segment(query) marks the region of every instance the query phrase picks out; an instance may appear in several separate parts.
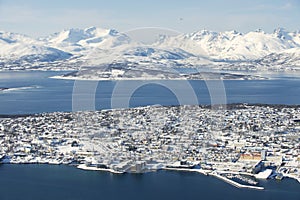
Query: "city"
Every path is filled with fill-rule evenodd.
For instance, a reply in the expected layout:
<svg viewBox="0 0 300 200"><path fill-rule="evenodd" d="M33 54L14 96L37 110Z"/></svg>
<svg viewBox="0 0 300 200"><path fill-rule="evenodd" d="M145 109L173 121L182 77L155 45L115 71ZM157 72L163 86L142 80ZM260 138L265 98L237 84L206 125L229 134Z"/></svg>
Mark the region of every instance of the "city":
<svg viewBox="0 0 300 200"><path fill-rule="evenodd" d="M207 175L212 175L238 187L246 187L254 189L264 189L258 185L259 179L274 178L280 180L285 177L294 178L300 183L300 111L299 106L230 104L226 106L213 107L207 106L173 106L169 107L153 106L123 109L66 113L62 112L47 113L23 116L2 116L0 127L0 151L3 163L27 164L31 163L48 164L63 164L76 166L80 169L90 170L107 171L114 173L142 173L160 170L178 170L198 172Z"/></svg>

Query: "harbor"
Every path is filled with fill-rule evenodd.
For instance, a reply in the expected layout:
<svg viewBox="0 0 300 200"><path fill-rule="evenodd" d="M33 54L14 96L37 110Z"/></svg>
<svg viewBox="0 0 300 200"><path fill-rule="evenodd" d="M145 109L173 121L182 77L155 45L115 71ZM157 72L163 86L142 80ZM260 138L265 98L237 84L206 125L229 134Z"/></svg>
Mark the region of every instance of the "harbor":
<svg viewBox="0 0 300 200"><path fill-rule="evenodd" d="M209 174L211 175L230 184L238 188L245 188L258 190L262 190L265 188L256 186L248 185L244 185L236 182L225 177L221 175L216 172L212 173Z"/></svg>

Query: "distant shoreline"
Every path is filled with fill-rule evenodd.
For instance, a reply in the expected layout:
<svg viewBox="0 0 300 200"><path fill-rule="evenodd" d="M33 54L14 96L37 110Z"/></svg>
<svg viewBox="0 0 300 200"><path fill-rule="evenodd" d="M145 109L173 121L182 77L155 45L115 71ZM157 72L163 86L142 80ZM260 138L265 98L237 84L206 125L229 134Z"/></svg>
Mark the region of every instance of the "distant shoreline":
<svg viewBox="0 0 300 200"><path fill-rule="evenodd" d="M291 105L287 104L265 104L257 103L253 104L243 103L231 103L229 104L223 104L211 105L207 104L191 105L186 105L189 106L199 106L203 108L210 109L221 109L225 108L226 110L239 109L246 109L246 106L255 106L262 107L281 108L300 108L300 104ZM3 118L16 118L23 117L36 116L45 113L55 113L53 112L40 112L42 113L24 114L0 114L0 119ZM154 106L157 107L157 105L149 105L147 106L143 106L128 108L127 109L143 108L144 107ZM162 107L175 107L186 106L184 105L173 105L169 106L159 106ZM117 109L102 109L105 110L121 110L125 108L119 108ZM63 111L60 113L72 113L67 111L65 111L67 112ZM97 111L103 111L101 110L94 110ZM57 112L61 112L59 111L54 111Z"/></svg>
<svg viewBox="0 0 300 200"><path fill-rule="evenodd" d="M203 72L183 74L177 73L178 77L165 77L161 78L157 77L125 77L127 76L121 77L116 76L106 77L88 77L76 76L76 72L77 71L62 75L58 75L50 77L48 78L65 80L84 81L185 81L189 81L202 80L206 81L219 80L221 81L226 80L233 80L231 81L238 80L266 80L270 79L270 78L253 75L249 75L237 73L221 72Z"/></svg>

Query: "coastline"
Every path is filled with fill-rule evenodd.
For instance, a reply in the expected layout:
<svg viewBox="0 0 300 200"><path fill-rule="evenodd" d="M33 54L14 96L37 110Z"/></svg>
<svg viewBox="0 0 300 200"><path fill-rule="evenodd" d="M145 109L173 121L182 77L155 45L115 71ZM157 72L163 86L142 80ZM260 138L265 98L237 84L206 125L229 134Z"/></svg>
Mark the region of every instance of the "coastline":
<svg viewBox="0 0 300 200"><path fill-rule="evenodd" d="M242 188L260 190L264 190L264 187L257 186L245 185L238 183L223 176L219 174L221 172L217 171L199 169L195 169L177 168L170 168L166 167L161 169L162 170L171 171L190 172L194 172L199 173L206 176L212 176L217 178L237 188ZM89 167L84 164L80 164L75 167L80 170L91 171L108 172L114 174L123 174L127 172L125 172L117 171L109 168L105 169L106 168ZM0 163L0 164L4 164L8 165L10 164L14 165L21 164L25 165L36 164L55 165L62 165L69 166L71 165L62 164L60 163L51 162L47 163ZM226 173L239 174L241 173L235 172L234 172L226 171ZM295 177L290 177L288 178L293 178L297 180L297 178Z"/></svg>
<svg viewBox="0 0 300 200"><path fill-rule="evenodd" d="M122 174L125 172L116 171L112 169L108 168L107 169L103 168L91 167L85 165L85 164L81 164L77 166L77 170L78 169L90 171L96 171L109 172L115 174Z"/></svg>
<svg viewBox="0 0 300 200"><path fill-rule="evenodd" d="M153 194L153 196L148 200L156 199L160 199L162 191L168 198L164 199L184 199L192 199L197 196L206 199L243 199L247 200L260 199L268 199L281 200L284 195L290 200L298 200L299 196L299 184L295 184L294 180L288 178L279 183L276 180L264 181L261 184L266 190L259 190L243 188L237 188L212 176L204 176L195 173L170 171L163 170L142 174L112 174L107 172L95 171L88 171L80 170L73 166L61 165L0 165L0 172L3 180L1 186L4 192L1 198L8 199L23 199L24 193L17 188L21 188L29 198L25 199L33 199L32 194L40 196L34 199L45 199L44 193L53 194L49 200L58 199L65 199L65 197L58 198L54 193L59 192L63 194L72 194L72 199L78 199L78 195L82 194L82 199L87 199L86 194L91 194L91 199L99 198L104 199L129 199L133 196L140 200L144 194ZM110 198L112 192L120 191L115 198ZM124 196L129 192L133 194L129 196ZM11 190L13 192L7 192L6 188ZM157 191L154 195L152 190ZM13 194L17 198L12 198ZM175 195L171 198L170 194Z"/></svg>
<svg viewBox="0 0 300 200"><path fill-rule="evenodd" d="M296 108L300 109L300 103L298 104L274 104L256 103L229 103L225 104L213 104L215 105L209 104L202 104L196 105L203 108L211 109L209 108L216 108L220 107L225 106L227 110L238 109L242 109L253 106L260 107L267 107L265 106L272 108L284 108L282 107L291 108ZM11 118L28 117L37 116L48 112L39 112L41 113L23 114L1 114L0 112L0 119L3 118ZM166 106L159 106L165 108L179 107L181 105L170 105ZM129 108L130 109L134 109L150 107L148 106L139 106L137 107ZM117 109L102 109L100 110L96 110L99 111L112 111ZM73 113L70 111L62 111L60 112L56 112L59 113ZM128 109L126 108L119 108L116 110L123 110ZM155 107L155 105L150 106L153 107Z"/></svg>
<svg viewBox="0 0 300 200"><path fill-rule="evenodd" d="M167 168L163 168L163 170L176 171L192 172L196 172L207 176L211 171L211 170L195 169L178 168L171 168L165 167Z"/></svg>
<svg viewBox="0 0 300 200"><path fill-rule="evenodd" d="M209 81L214 81L219 80L217 81L232 80L267 80L270 78L261 77L241 78L224 78L226 79L220 78L188 78L184 77L174 78L167 79L169 78L162 79L164 78L153 78L149 77L131 78L118 77L112 78L93 78L73 77L69 77L61 75L62 76L57 75L59 76L53 76L48 78L54 79L63 80L84 81L185 81L183 80L188 81L202 80L206 81L211 80Z"/></svg>
<svg viewBox="0 0 300 200"><path fill-rule="evenodd" d="M189 172L193 172L201 174L207 176L212 176L217 178L237 188L242 188L258 190L264 190L264 187L261 186L245 185L237 182L221 175L222 173L233 174L246 175L255 177L255 175L250 173L242 172L228 171L212 170L196 169L182 168L178 168L162 167L161 169L155 170L154 171L154 172L162 170L171 171ZM90 171L94 171L107 172L114 174L120 174L131 173L129 172L121 171L117 171L113 169L109 168L100 168L91 166L87 166L84 164L78 164L80 165L74 164L75 165L70 164L52 161L39 161L41 162L35 161L37 162L0 162L0 164L7 165L33 165L35 164L40 165L38 164L45 165L60 165L71 166L75 167L80 170ZM284 173L283 176L287 178L293 179L297 181L300 185L300 178L297 177L293 175ZM146 172L142 172L138 174L142 174Z"/></svg>

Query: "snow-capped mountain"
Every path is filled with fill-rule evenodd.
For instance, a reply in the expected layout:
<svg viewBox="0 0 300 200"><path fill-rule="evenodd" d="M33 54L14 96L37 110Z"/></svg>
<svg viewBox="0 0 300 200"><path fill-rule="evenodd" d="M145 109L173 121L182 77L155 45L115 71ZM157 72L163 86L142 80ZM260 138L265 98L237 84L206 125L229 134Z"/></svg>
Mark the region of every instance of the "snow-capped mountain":
<svg viewBox="0 0 300 200"><path fill-rule="evenodd" d="M241 33L237 31L216 32L204 30L186 34L180 34L176 36L161 35L157 41L152 44L146 44L136 41L128 35L117 31L113 29L106 29L91 27L84 29L71 29L52 34L47 37L36 39L20 34L5 32L0 32L0 69L27 69L33 66L37 68L47 66L49 70L53 64L57 67L63 66L63 69L75 69L83 65L97 65L105 63L120 62L142 63L148 65L152 63L158 63L170 66L195 67L199 67L203 66L207 67L227 69L251 69L255 70L272 68L272 66L277 66L277 69L300 69L300 31L289 32L281 28L277 29L272 33L266 33L261 30L252 31L247 33Z"/></svg>
<svg viewBox="0 0 300 200"><path fill-rule="evenodd" d="M164 49L148 47L133 47L135 48L130 48L124 51L124 55L126 56L139 57L144 57L151 58L159 60L159 59L178 60L186 59L190 57L193 57L194 55L190 53L178 48L170 49Z"/></svg>
<svg viewBox="0 0 300 200"><path fill-rule="evenodd" d="M204 30L188 34L183 34L176 37L166 37L165 40L160 43L161 46L173 46L198 55L203 55L215 60L235 61L246 60L251 60L261 58L270 54L284 51L291 48L300 47L300 36L299 32L295 32L291 33L287 32L283 29L276 29L271 35L260 30L254 31L244 34L235 31L223 32L215 32Z"/></svg>
<svg viewBox="0 0 300 200"><path fill-rule="evenodd" d="M130 43L130 38L126 35L119 32L113 29L105 29L92 27L85 29L74 29L64 30L61 32L55 33L45 38L40 38L39 40L45 43L50 46L74 53L87 50L88 51L94 48L106 49L110 49L122 45Z"/></svg>
<svg viewBox="0 0 300 200"><path fill-rule="evenodd" d="M51 62L60 60L64 60L70 58L72 54L50 47L48 47L41 43L29 37L24 35L6 32L0 31L0 58L3 60L7 60L16 62L17 61L22 62L20 61L35 62Z"/></svg>
<svg viewBox="0 0 300 200"><path fill-rule="evenodd" d="M279 68L282 70L292 68L300 68L300 48L294 48L278 53L272 53L256 61L259 65L263 66L267 66L269 68Z"/></svg>

